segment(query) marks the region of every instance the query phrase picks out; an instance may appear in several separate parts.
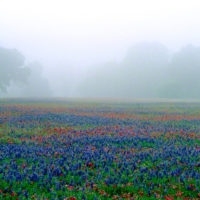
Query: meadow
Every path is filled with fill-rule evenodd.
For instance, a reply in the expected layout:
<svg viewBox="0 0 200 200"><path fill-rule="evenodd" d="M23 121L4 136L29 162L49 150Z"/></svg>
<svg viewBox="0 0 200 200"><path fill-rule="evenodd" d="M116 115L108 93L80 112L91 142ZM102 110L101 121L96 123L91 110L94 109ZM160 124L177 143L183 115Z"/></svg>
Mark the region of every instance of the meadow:
<svg viewBox="0 0 200 200"><path fill-rule="evenodd" d="M12 199L67 200L86 199L90 200L107 199L164 199L168 200L183 199L200 199L200 102L141 102L81 101L58 99L51 100L3 99L0 102L0 199Z"/></svg>

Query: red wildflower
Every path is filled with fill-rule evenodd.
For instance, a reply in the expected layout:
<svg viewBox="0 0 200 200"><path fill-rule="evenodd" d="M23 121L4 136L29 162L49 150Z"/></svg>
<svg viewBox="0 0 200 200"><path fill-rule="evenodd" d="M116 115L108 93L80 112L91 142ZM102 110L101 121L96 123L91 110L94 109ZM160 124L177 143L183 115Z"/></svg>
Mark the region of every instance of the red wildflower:
<svg viewBox="0 0 200 200"><path fill-rule="evenodd" d="M173 190L174 189L177 189L177 186L176 185L172 185Z"/></svg>
<svg viewBox="0 0 200 200"><path fill-rule="evenodd" d="M105 191L104 190L100 190L99 193L103 195L104 193L105 195Z"/></svg>
<svg viewBox="0 0 200 200"><path fill-rule="evenodd" d="M143 193L145 192L141 191L143 192L139 192L140 196L143 197Z"/></svg>
<svg viewBox="0 0 200 200"><path fill-rule="evenodd" d="M178 191L177 190L176 196L180 196L185 192Z"/></svg>
<svg viewBox="0 0 200 200"><path fill-rule="evenodd" d="M65 187L68 187L68 190L73 190L75 188L72 186L65 185Z"/></svg>
<svg viewBox="0 0 200 200"><path fill-rule="evenodd" d="M93 166L93 163L89 163L88 166L91 166L89 167Z"/></svg>
<svg viewBox="0 0 200 200"><path fill-rule="evenodd" d="M69 200L76 200L76 197L70 197Z"/></svg>
<svg viewBox="0 0 200 200"><path fill-rule="evenodd" d="M172 195L170 198L169 194L168 196L163 197L167 200L173 200L174 199Z"/></svg>

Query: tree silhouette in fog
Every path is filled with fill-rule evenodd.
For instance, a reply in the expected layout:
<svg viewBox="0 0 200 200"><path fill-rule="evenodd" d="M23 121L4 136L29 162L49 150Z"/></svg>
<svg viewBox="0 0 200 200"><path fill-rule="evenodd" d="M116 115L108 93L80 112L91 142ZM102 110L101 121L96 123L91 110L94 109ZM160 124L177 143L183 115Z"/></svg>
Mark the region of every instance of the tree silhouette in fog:
<svg viewBox="0 0 200 200"><path fill-rule="evenodd" d="M171 59L168 71L168 75L167 73L166 76L167 78L164 86L160 92L162 93L161 97L162 96L170 98L199 98L200 96L200 81L199 77L200 73L200 47L197 47L192 45L188 45L178 51L178 52L174 53Z"/></svg>
<svg viewBox="0 0 200 200"><path fill-rule="evenodd" d="M9 49L0 47L0 90L6 92L7 88L12 82L15 84L22 83L26 82L28 76L30 72L30 71L25 65L25 59L24 57L18 50L14 49Z"/></svg>
<svg viewBox="0 0 200 200"><path fill-rule="evenodd" d="M98 97L111 97L136 98L140 98L157 97L157 91L161 84L164 78L165 72L168 66L168 58L169 60L168 49L164 45L155 42L149 43L142 42L135 45L130 48L127 53L125 57L121 62L117 63L106 63L98 67L94 67L95 70L90 73L85 81L81 86L80 91L83 95L91 97L93 96Z"/></svg>
<svg viewBox="0 0 200 200"><path fill-rule="evenodd" d="M99 67L94 67L95 70L91 71L86 79L82 84L80 88L80 92L83 96L96 97L112 97L135 98L200 98L200 81L199 77L200 73L200 47L196 47L192 45L188 45L174 53L170 52L164 45L154 42L150 43L145 42L139 43L130 48L123 60L118 63L108 63L103 64Z"/></svg>
<svg viewBox="0 0 200 200"><path fill-rule="evenodd" d="M4 95L10 97L46 97L51 96L51 91L49 85L48 80L43 77L42 74L42 65L37 62L27 63L24 56L17 50L15 49L8 49L0 47L0 91L1 95Z"/></svg>

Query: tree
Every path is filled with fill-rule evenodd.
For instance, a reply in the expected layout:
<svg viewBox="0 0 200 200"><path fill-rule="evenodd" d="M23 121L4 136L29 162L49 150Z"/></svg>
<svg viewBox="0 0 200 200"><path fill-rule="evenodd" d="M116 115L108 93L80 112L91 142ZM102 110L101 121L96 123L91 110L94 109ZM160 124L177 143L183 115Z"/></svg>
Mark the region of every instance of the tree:
<svg viewBox="0 0 200 200"><path fill-rule="evenodd" d="M17 83L24 83L27 79L27 77L29 73L29 69L24 65L25 63L25 59L23 55L18 51L15 49L9 49L0 47L0 91L6 92L7 90L7 88L12 82Z"/></svg>
<svg viewBox="0 0 200 200"><path fill-rule="evenodd" d="M25 60L25 58L18 50L14 49L10 49L0 47L0 93L1 91L3 96L12 97L46 97L51 96L52 91L51 90L49 86L48 80L43 77L42 74L42 67L38 62L28 63Z"/></svg>
<svg viewBox="0 0 200 200"><path fill-rule="evenodd" d="M48 97L52 96L52 92L50 88L48 80L44 77L42 76L42 72L43 68L41 64L37 62L32 62L27 65L31 73L30 74L27 81L27 84L26 84L21 87L20 88L18 95L22 96L23 97Z"/></svg>
<svg viewBox="0 0 200 200"><path fill-rule="evenodd" d="M163 96L171 98L199 98L200 96L200 82L199 78L200 70L200 47L196 47L192 45L188 45L184 47L180 50L181 51L176 52L173 56L170 63L168 77L165 87L163 87Z"/></svg>
<svg viewBox="0 0 200 200"><path fill-rule="evenodd" d="M157 91L161 87L161 83L165 77L165 72L168 67L169 53L167 48L163 45L159 43L139 43L130 48L122 62L118 63L113 62L111 63L102 64L98 67L95 66L93 72L92 70L86 79L82 84L79 90L82 95L93 97L91 96L100 97L112 97L135 98L155 98L159 95Z"/></svg>
<svg viewBox="0 0 200 200"><path fill-rule="evenodd" d="M124 80L124 84L123 88L127 88L127 94L129 97L150 98L155 98L159 97L158 91L161 86L162 88L162 83L165 78L165 73L168 67L169 54L169 50L164 45L157 42L142 42L136 44L130 48L121 64L122 68L121 75L123 72Z"/></svg>

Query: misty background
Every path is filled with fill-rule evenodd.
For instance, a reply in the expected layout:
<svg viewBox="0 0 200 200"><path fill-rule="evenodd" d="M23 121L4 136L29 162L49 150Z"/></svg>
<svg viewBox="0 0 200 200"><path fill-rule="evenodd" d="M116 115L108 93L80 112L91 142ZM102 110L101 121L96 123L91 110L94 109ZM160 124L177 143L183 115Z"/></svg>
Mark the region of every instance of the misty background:
<svg viewBox="0 0 200 200"><path fill-rule="evenodd" d="M116 1L112 0L93 1L89 0L82 1L78 0L70 1L58 0L46 1L33 0L27 1L23 0L15 1L8 0L1 3L0 12L0 97L58 97L113 98L169 98L200 99L200 81L199 77L200 71L200 16L199 12L200 2L195 0L187 1L172 0L166 1L150 0L133 1L123 0Z"/></svg>

